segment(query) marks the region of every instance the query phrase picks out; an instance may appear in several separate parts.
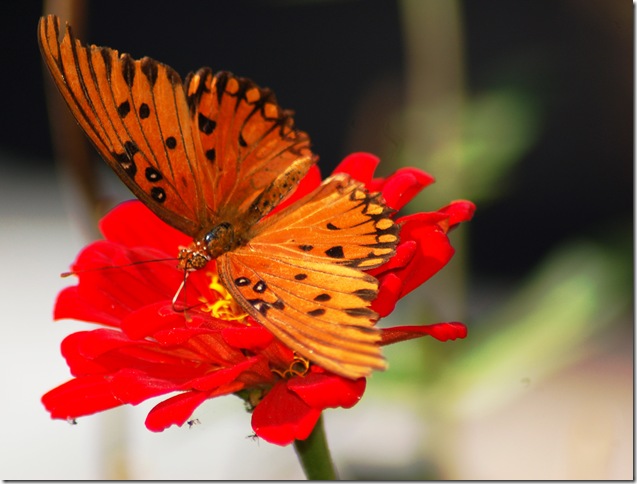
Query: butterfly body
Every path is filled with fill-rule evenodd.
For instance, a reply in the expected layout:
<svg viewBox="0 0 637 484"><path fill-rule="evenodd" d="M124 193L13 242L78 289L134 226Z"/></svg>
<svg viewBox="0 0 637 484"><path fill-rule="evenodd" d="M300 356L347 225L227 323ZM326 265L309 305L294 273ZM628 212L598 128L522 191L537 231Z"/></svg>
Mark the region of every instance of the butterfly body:
<svg viewBox="0 0 637 484"><path fill-rule="evenodd" d="M295 127L291 112L280 108L272 92L235 75L203 68L188 75L184 83L172 68L147 57L138 60L109 48L83 45L73 35L69 26L60 40L59 20L53 16L41 18L38 31L42 55L65 101L98 151L132 192L166 223L193 238L192 243L178 253L178 268L196 272L214 260L222 283L244 310L295 352L326 369L352 379L386 367L378 344L380 333L374 326L378 315L369 308L378 291L378 281L364 271L380 266L392 256L398 241L398 231L380 194L369 193L362 183L341 172L326 179L316 189L282 209L279 204L290 196L318 159L309 149L309 136Z"/></svg>

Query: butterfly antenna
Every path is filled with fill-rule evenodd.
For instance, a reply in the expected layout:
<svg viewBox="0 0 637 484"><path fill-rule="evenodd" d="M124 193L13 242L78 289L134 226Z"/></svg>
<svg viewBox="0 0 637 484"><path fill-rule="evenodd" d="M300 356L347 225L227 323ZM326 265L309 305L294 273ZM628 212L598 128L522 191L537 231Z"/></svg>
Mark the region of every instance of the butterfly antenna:
<svg viewBox="0 0 637 484"><path fill-rule="evenodd" d="M162 262L173 261L177 261L177 258L164 258L162 259L153 259L149 260L137 261L121 265L116 265L96 267L96 268L83 269L61 273L60 276L64 278L67 277L83 273L101 271L108 270L117 269L139 265L149 263Z"/></svg>

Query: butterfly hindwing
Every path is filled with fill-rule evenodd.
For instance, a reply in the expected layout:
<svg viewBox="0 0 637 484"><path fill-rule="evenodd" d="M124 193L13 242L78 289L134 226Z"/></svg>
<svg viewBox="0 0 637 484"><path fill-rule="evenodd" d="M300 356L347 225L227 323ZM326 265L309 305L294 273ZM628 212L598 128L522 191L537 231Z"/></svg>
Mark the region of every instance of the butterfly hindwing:
<svg viewBox="0 0 637 484"><path fill-rule="evenodd" d="M236 219L238 214L246 213L254 199L297 159L308 158L315 162L316 158L309 149L309 138L304 132L295 130L291 112L280 108L273 93L268 89L261 88L248 79L235 76L228 72L213 73L209 68L203 68L187 77L188 100L193 118L193 123L201 140L201 147L204 158L202 163L211 173L211 183L204 186L206 202L218 212L218 219Z"/></svg>
<svg viewBox="0 0 637 484"><path fill-rule="evenodd" d="M351 268L321 264L305 264L294 258L273 260L266 255L250 254L235 251L221 256L217 261L223 283L251 316L265 326L281 341L299 354L333 372L353 378L367 375L374 369L385 369L385 364L378 343L381 334L372 326L376 316L368 307L368 298L376 295L377 283L375 279ZM345 291L337 288L345 284L349 288Z"/></svg>
<svg viewBox="0 0 637 484"><path fill-rule="evenodd" d="M389 217L389 210L381 202L378 195L368 194L361 185L344 175L336 175L323 183L319 189L282 211L256 225L257 234L244 246L218 258L218 269L226 287L248 312L287 345L305 357L332 371L353 378L367 375L374 369L383 369L385 364L378 345L379 331L373 327L378 316L368 307L378 291L378 281L361 270L379 266L391 257L398 239L396 226Z"/></svg>

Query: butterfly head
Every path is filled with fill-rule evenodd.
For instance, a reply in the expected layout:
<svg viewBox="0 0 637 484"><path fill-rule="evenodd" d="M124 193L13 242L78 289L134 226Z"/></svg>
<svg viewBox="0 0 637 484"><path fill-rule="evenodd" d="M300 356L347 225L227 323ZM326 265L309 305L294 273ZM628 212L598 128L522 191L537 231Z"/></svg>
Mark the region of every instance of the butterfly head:
<svg viewBox="0 0 637 484"><path fill-rule="evenodd" d="M232 225L227 222L218 224L195 239L189 247L181 249L178 257L179 261L178 267L183 270L188 271L193 271L201 269L206 266L208 262L233 249L239 245Z"/></svg>

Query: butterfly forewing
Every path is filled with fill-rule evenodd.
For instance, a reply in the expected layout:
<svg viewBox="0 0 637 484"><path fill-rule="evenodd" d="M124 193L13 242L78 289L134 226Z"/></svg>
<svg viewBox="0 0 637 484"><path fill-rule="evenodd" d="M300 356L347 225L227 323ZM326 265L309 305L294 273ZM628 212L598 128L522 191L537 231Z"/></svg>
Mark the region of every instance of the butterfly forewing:
<svg viewBox="0 0 637 484"><path fill-rule="evenodd" d="M83 46L74 38L69 27L61 42L59 38L59 19L50 15L40 21L39 36L42 53L57 85L74 115L102 156L131 190L163 220L189 235L197 233L202 224L202 214L206 213L202 194L194 180L196 150L185 93L178 75L169 67L147 58L136 61L126 54L119 55L117 51L105 47Z"/></svg>
<svg viewBox="0 0 637 484"><path fill-rule="evenodd" d="M225 285L251 314L285 343L300 354L332 371L353 378L366 376L374 369L386 367L378 345L379 333L373 326L377 316L369 307L378 290L378 280L358 269L378 267L392 256L398 239L396 226L389 217L389 212L377 195L368 194L359 182L353 181L345 175L336 175L323 183L319 189L254 227L257 232L246 245L219 258L218 267Z"/></svg>

